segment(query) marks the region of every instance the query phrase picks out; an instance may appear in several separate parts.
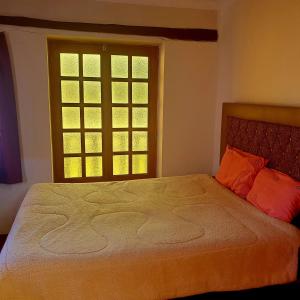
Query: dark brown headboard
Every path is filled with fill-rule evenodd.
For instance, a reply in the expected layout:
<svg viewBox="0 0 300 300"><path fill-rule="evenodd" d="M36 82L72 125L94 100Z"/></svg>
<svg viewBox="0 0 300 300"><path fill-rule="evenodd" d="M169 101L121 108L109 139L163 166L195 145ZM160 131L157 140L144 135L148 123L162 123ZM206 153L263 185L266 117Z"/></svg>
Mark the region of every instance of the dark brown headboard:
<svg viewBox="0 0 300 300"><path fill-rule="evenodd" d="M288 107L250 104L232 103L223 103L221 143L221 158L225 150L227 144L248 152L270 159L268 166L290 175L295 179L300 180L300 107Z"/></svg>

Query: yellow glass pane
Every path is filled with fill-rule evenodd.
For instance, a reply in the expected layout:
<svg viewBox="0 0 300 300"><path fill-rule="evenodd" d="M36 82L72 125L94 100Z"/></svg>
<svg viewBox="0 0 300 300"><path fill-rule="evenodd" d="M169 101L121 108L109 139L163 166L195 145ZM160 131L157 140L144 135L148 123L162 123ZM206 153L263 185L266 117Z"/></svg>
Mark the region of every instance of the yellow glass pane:
<svg viewBox="0 0 300 300"><path fill-rule="evenodd" d="M84 124L85 128L90 128L99 129L102 127L101 108L89 107L85 107L84 110Z"/></svg>
<svg viewBox="0 0 300 300"><path fill-rule="evenodd" d="M147 173L147 155L145 154L139 154L137 155L132 155L132 174L143 174Z"/></svg>
<svg viewBox="0 0 300 300"><path fill-rule="evenodd" d="M128 78L128 56L118 55L111 55L111 71L112 77L119 78Z"/></svg>
<svg viewBox="0 0 300 300"><path fill-rule="evenodd" d="M128 155L113 155L113 175L125 175L129 173L129 166L128 159Z"/></svg>
<svg viewBox="0 0 300 300"><path fill-rule="evenodd" d="M137 56L133 56L132 59L132 78L136 78L147 79L148 77L148 57Z"/></svg>
<svg viewBox="0 0 300 300"><path fill-rule="evenodd" d="M64 177L67 178L75 178L82 177L82 173L81 158L79 157L65 157L64 160Z"/></svg>
<svg viewBox="0 0 300 300"><path fill-rule="evenodd" d="M148 83L140 82L133 82L132 85L132 102L135 104L147 104L148 102Z"/></svg>
<svg viewBox="0 0 300 300"><path fill-rule="evenodd" d="M112 122L113 128L128 128L128 108L124 107L113 107L112 110Z"/></svg>
<svg viewBox="0 0 300 300"><path fill-rule="evenodd" d="M78 107L62 107L62 117L63 129L80 129L80 108Z"/></svg>
<svg viewBox="0 0 300 300"><path fill-rule="evenodd" d="M113 150L114 152L121 151L128 151L128 132L113 132Z"/></svg>
<svg viewBox="0 0 300 300"><path fill-rule="evenodd" d="M78 54L70 53L60 53L60 72L61 76L75 76L75 77L79 76L79 56Z"/></svg>
<svg viewBox="0 0 300 300"><path fill-rule="evenodd" d="M132 107L132 126L136 128L147 128L148 126L148 108L138 108L134 107L133 109Z"/></svg>
<svg viewBox="0 0 300 300"><path fill-rule="evenodd" d="M79 81L63 80L61 82L61 95L62 103L78 103L80 102L79 87Z"/></svg>
<svg viewBox="0 0 300 300"><path fill-rule="evenodd" d="M100 55L96 54L83 54L83 76L86 77L100 77L101 72L100 69Z"/></svg>
<svg viewBox="0 0 300 300"><path fill-rule="evenodd" d="M100 156L93 156L91 157L86 157L86 177L97 177L102 176L102 157Z"/></svg>
<svg viewBox="0 0 300 300"><path fill-rule="evenodd" d="M101 103L101 82L95 81L85 81L83 82L84 92L84 102L87 103Z"/></svg>
<svg viewBox="0 0 300 300"><path fill-rule="evenodd" d="M128 103L128 83L126 82L112 82L112 102L115 103Z"/></svg>
<svg viewBox="0 0 300 300"><path fill-rule="evenodd" d="M63 139L64 153L67 154L81 153L81 134L79 133L63 133Z"/></svg>
<svg viewBox="0 0 300 300"><path fill-rule="evenodd" d="M102 133L100 132L86 132L85 135L85 152L88 153L101 153L102 151Z"/></svg>
<svg viewBox="0 0 300 300"><path fill-rule="evenodd" d="M132 134L132 150L135 151L147 151L148 149L148 133L145 131L133 131Z"/></svg>

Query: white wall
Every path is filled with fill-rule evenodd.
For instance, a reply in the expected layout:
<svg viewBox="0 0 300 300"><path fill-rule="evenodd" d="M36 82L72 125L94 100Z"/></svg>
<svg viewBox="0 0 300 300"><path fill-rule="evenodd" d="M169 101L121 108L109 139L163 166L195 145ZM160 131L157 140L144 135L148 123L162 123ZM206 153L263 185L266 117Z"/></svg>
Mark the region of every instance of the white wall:
<svg viewBox="0 0 300 300"><path fill-rule="evenodd" d="M216 87L215 83L216 75L216 43L203 43L170 41L165 44L165 76L164 95L163 144L163 156L162 167L164 176L179 175L201 172L206 173L211 173L212 163L215 103L215 99Z"/></svg>
<svg viewBox="0 0 300 300"><path fill-rule="evenodd" d="M0 233L4 233L8 232L17 210L29 186L36 182L46 182L51 181L51 158L49 117L47 63L47 56L45 39L43 36L35 34L27 34L20 31L9 31L8 35L11 60L14 70L15 90L16 96L21 148L21 154L24 182L19 184L11 185L0 184Z"/></svg>
<svg viewBox="0 0 300 300"><path fill-rule="evenodd" d="M222 102L242 102L300 106L300 0L230 0L224 3L224 8L220 11L219 22L218 61L218 92L217 96L218 102L216 116L214 159L214 170L217 169L219 158L220 126Z"/></svg>
<svg viewBox="0 0 300 300"><path fill-rule="evenodd" d="M161 94L159 115L161 115L159 127L161 140L160 149L160 173L164 176L184 174L198 172L210 172L212 164L212 151L213 143L212 139L216 83L216 43L206 43L173 41L165 39L120 36L104 34L87 34L50 30L43 30L10 26L0 26L0 30L7 33L12 62L14 70L16 97L19 122L24 183L14 185L0 185L0 233L8 233L18 208L28 188L35 182L52 182L51 161L51 149L48 88L47 51L47 36L76 36L110 40L126 40L160 45L162 58L160 88ZM200 20L197 26L208 27L216 27L216 15L208 11L207 15L202 12L194 15L190 24L196 24L196 17L202 16L206 22ZM170 24L181 23L170 18ZM0 13L4 15L5 9L1 6ZM147 16L147 7L143 12ZM180 16L180 9L175 13ZM37 17L37 11L32 16Z"/></svg>

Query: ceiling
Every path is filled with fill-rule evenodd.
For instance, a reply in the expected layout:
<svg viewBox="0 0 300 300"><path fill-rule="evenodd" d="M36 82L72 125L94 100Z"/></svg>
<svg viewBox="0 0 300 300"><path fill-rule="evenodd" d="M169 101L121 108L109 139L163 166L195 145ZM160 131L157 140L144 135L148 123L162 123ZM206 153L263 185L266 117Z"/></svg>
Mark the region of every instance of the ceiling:
<svg viewBox="0 0 300 300"><path fill-rule="evenodd" d="M218 9L220 2L225 0L94 0L97 2L106 2L115 3L130 4L145 5L152 6L169 7L182 8L203 9Z"/></svg>

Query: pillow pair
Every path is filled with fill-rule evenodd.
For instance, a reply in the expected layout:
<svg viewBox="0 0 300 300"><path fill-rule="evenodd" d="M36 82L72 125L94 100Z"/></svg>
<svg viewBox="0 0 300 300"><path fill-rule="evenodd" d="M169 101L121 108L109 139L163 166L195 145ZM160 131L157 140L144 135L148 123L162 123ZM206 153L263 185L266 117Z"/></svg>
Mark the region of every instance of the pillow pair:
<svg viewBox="0 0 300 300"><path fill-rule="evenodd" d="M261 157L227 146L226 151L222 159L221 165L216 177L219 182L227 187L240 196L246 199L259 209L271 216L290 223L294 217L300 212L300 182L296 181L287 175L276 170L265 168L268 161Z"/></svg>
<svg viewBox="0 0 300 300"><path fill-rule="evenodd" d="M216 179L222 184L230 189L242 198L246 198L246 197L253 185L255 177L262 168L264 168L268 161L265 158L254 155L229 146L227 146L226 150L221 162L221 165L216 175Z"/></svg>

